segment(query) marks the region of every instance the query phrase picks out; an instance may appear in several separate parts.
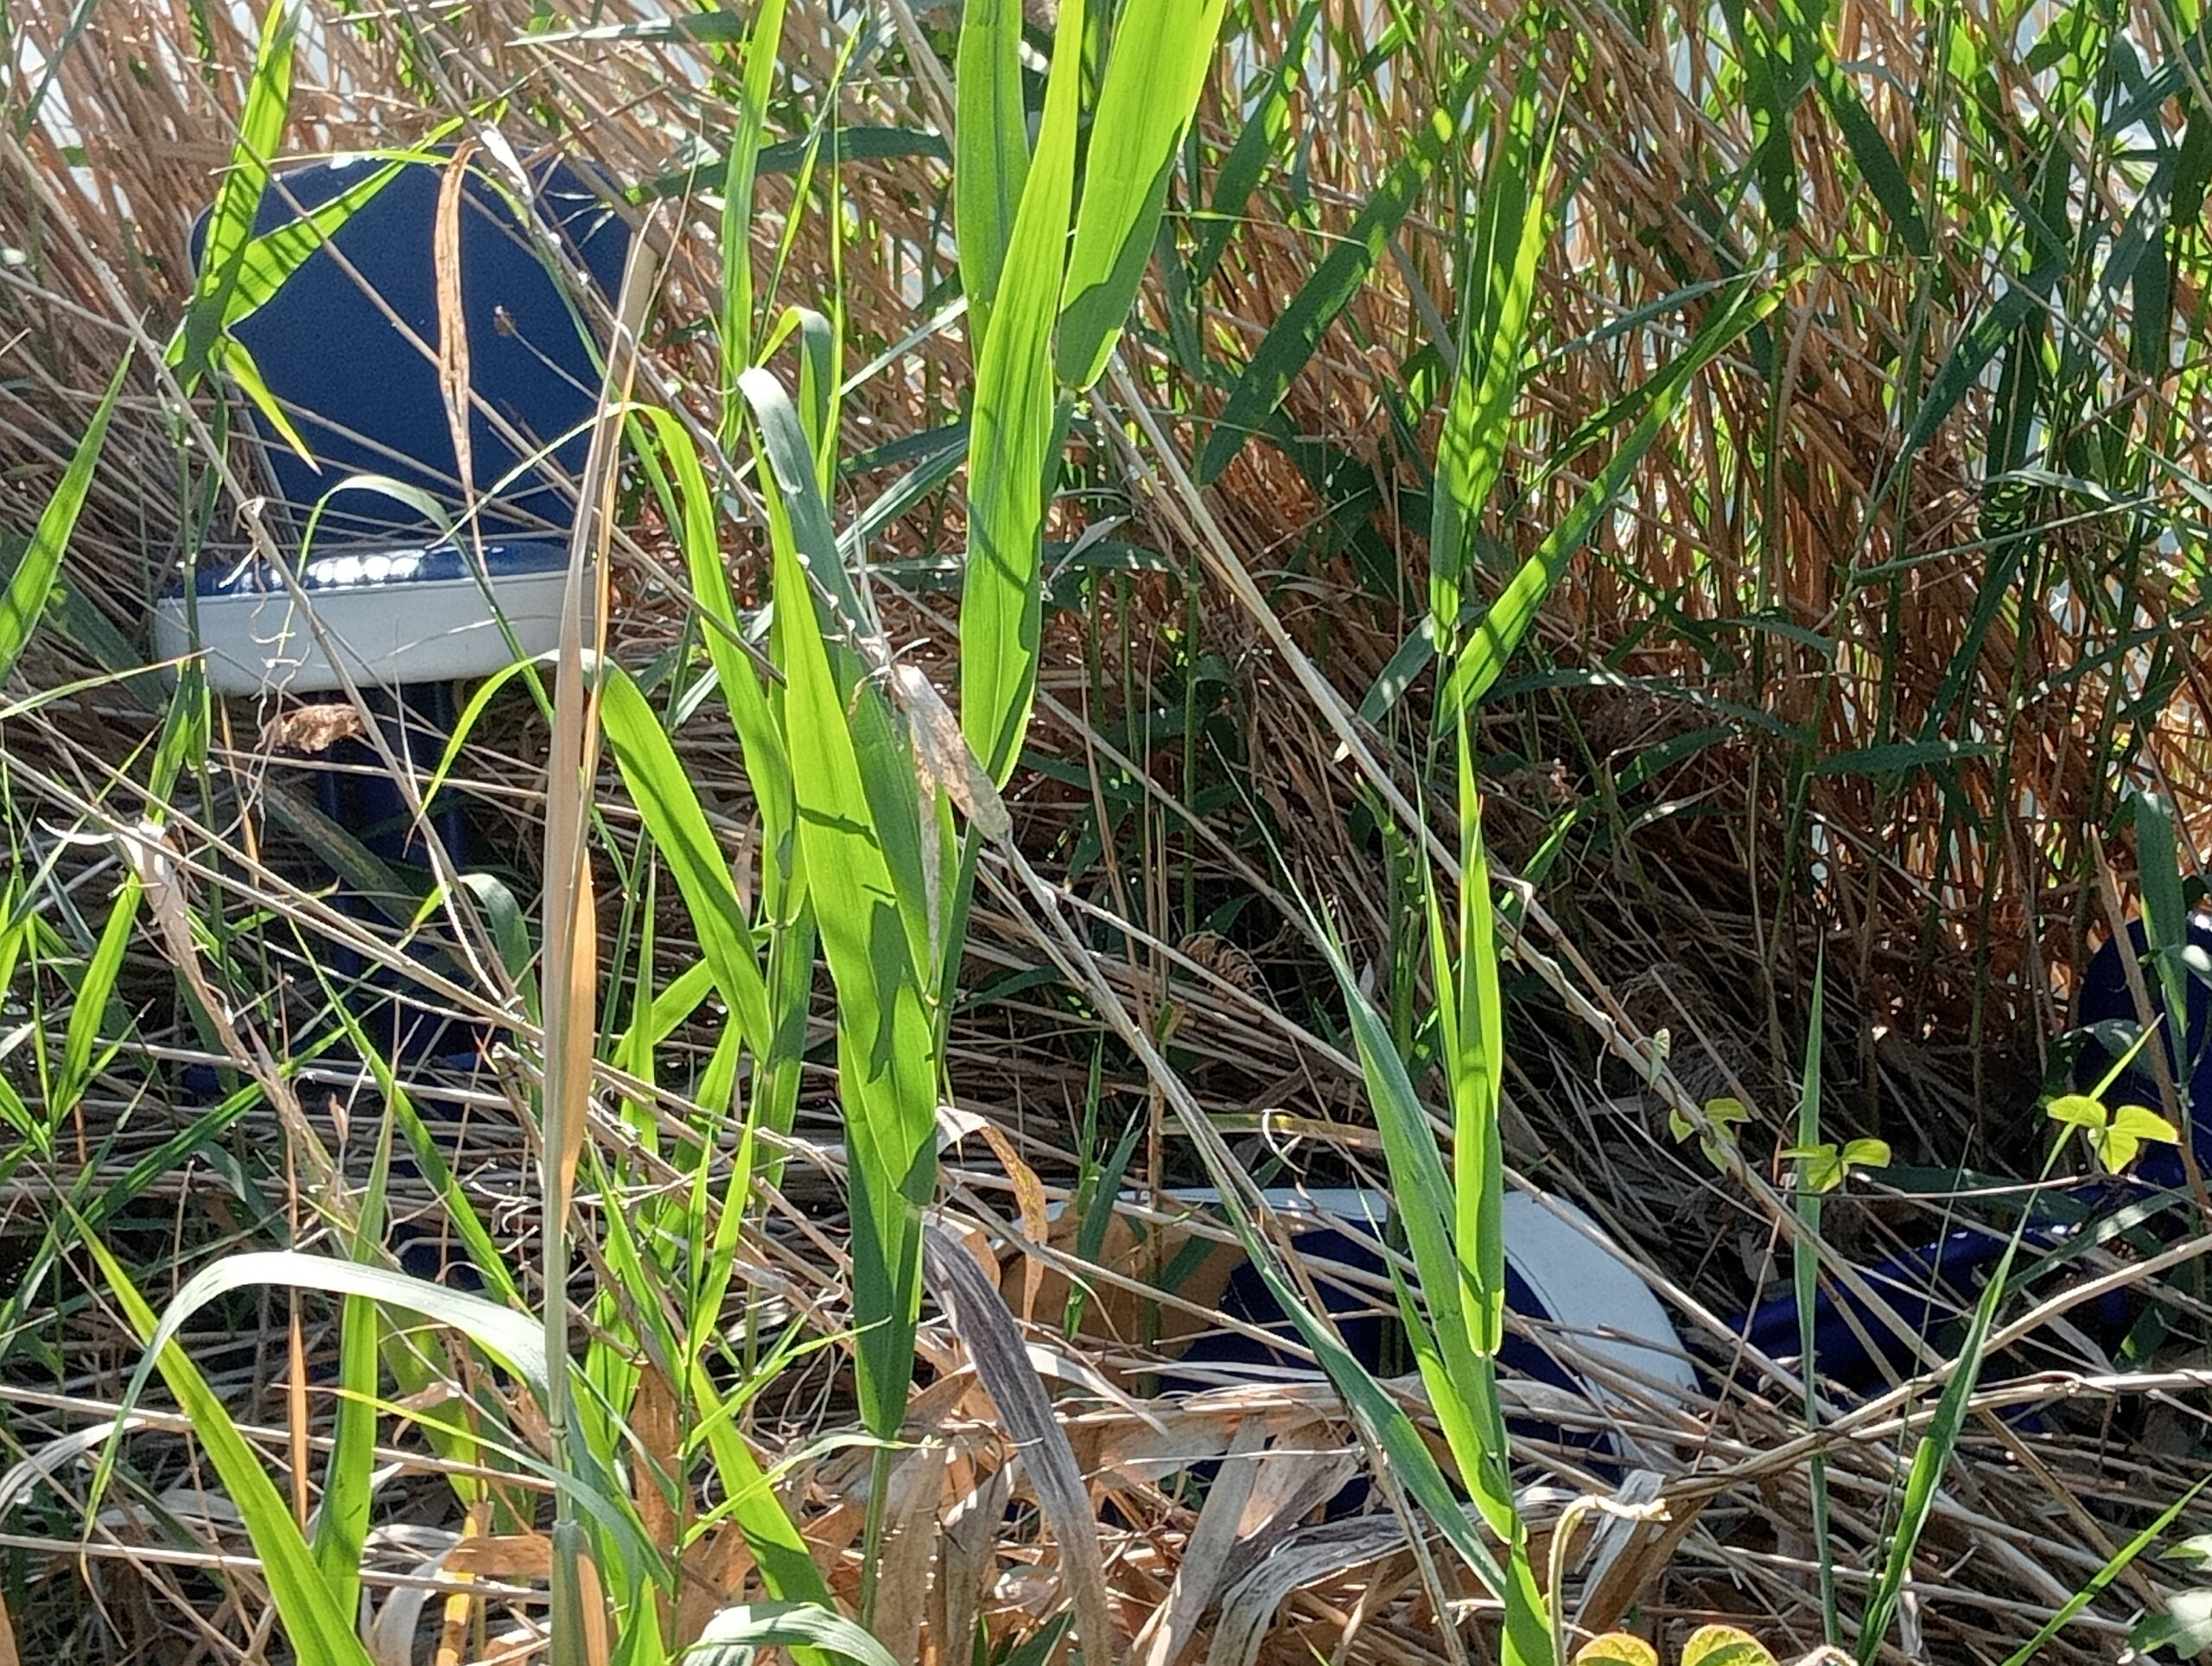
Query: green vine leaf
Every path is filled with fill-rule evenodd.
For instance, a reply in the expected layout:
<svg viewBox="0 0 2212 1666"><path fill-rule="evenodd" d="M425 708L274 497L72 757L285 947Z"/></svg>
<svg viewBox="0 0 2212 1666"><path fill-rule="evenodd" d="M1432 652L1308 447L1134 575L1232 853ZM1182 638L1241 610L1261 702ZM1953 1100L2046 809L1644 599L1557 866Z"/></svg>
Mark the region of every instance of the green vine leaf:
<svg viewBox="0 0 2212 1666"><path fill-rule="evenodd" d="M2180 1135L2170 1120L2141 1105L2124 1105L2113 1110L2091 1095L2071 1094L2055 1098L2046 1109L2046 1116L2063 1127L2079 1127L2098 1164L2108 1173L2120 1173L2133 1162L2145 1143L2178 1144Z"/></svg>
<svg viewBox="0 0 2212 1666"><path fill-rule="evenodd" d="M1887 1167L1892 1159L1888 1142L1874 1138L1858 1138L1847 1142L1840 1148L1832 1142L1789 1148L1782 1155L1798 1163L1797 1183L1803 1190L1823 1194L1842 1186L1855 1169Z"/></svg>
<svg viewBox="0 0 2212 1666"><path fill-rule="evenodd" d="M1659 1666L1659 1656L1651 1644L1630 1633L1616 1631L1599 1636L1579 1650L1573 1658L1573 1666Z"/></svg>
<svg viewBox="0 0 2212 1666"><path fill-rule="evenodd" d="M1700 1628L1684 1643L1680 1666L1779 1666L1776 1656L1762 1644L1745 1631L1732 1626L1716 1625Z"/></svg>
<svg viewBox="0 0 2212 1666"><path fill-rule="evenodd" d="M1740 1100L1732 1097L1719 1097L1707 1101L1702 1109L1707 1129L1701 1130L1680 1109L1669 1111L1669 1129L1678 1143L1696 1135L1706 1155L1718 1171L1726 1172L1736 1147L1733 1128L1751 1120L1751 1110Z"/></svg>

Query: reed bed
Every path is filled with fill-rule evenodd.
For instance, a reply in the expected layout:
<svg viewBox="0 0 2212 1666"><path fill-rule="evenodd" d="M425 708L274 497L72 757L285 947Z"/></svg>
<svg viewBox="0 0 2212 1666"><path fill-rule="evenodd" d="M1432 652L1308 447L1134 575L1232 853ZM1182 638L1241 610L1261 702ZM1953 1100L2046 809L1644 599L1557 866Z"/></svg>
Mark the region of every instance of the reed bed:
<svg viewBox="0 0 2212 1666"><path fill-rule="evenodd" d="M164 689L140 672L152 600L180 551L240 543L240 480L213 469L162 349L194 305L189 220L232 162L263 20L156 0L18 6L0 21L0 523L12 567L130 359L48 610L0 693L10 878L0 1072L25 1132L0 1167L0 1661L313 1658L263 1536L170 1377L133 1402L149 1322L196 1275L248 1251L498 1263L486 1294L524 1313L571 1313L581 1370L563 1437L505 1358L307 1292L231 1289L188 1319L172 1351L191 1363L301 1525L350 1519L364 1646L375 1662L563 1658L557 1616L620 1615L671 1655L742 1609L751 1643L823 1655L861 1646L778 1606L863 1618L894 1659L1536 1659L1462 1537L1541 1586L1538 1608L1575 1639L1629 1624L1672 1647L1728 1618L1781 1654L1828 1644L1900 1660L2107 1659L2169 1613L2201 1621L2192 1491L2209 1474L2196 1222L2179 1238L2112 1240L2023 1281L1963 1360L1966 1312L1937 1326L1916 1370L1855 1402L1814 1395L1719 1317L1920 1241L2048 1172L2040 1101L2069 1085L2063 1037L2088 951L2212 837L2204 577L2202 22L2187 6L1422 10L1232 0L1177 146L1154 255L1104 373L1071 396L1058 490L1044 510L1033 714L992 757L970 714L978 651L963 553L995 534L968 455L983 357L957 226L965 11L793 4L748 114L756 16L610 3L300 8L282 155L427 143L462 113L626 188L660 259L632 390L671 414L715 484L704 537L639 439L603 521L607 655L636 690L663 751L509 687L469 729L452 776L526 939L511 957L487 903L448 898L416 927L330 906L332 830L302 809L328 734L297 705L211 707L188 768ZM945 960L928 1102L863 1123L847 1029L860 996L835 934L779 909L722 607L792 595L804 493L724 359L734 270L765 330L792 304L822 309L849 378L830 429L826 517L868 518L867 590L887 654L864 678L833 632L823 664L850 712L896 663L955 703L983 790L944 824L973 858L966 931ZM1185 1218L1165 1190L1247 1176L1408 1195L1433 1122L1462 1164L1493 1128L1495 1186L1570 1200L1604 1223L1662 1295L1707 1386L1694 1402L1616 1379L1602 1402L1509 1376L1495 1386L1510 1447L1477 1450L1473 1358L1440 1382L1405 1368L1376 1389L1480 1528L1409 1500L1421 1457L1319 1369L1204 1391L1162 1386L1164 1338L1234 1326L1216 1294L1185 1296L1168 1264L1193 1239L1268 1263L1257 1224ZM1548 538L1599 503L1515 652L1456 721L1422 643L1475 652L1434 591L1436 506L1453 480L1446 415L1489 344L1456 330L1484 257L1479 203L1550 192L1494 481L1464 527L1465 588L1491 607ZM462 1083L358 1064L320 946L336 939L374 962L439 947L422 1001L498 1030L498 1067ZM722 998L694 998L664 1029L640 1012L715 965L701 887L791 943L796 1033L749 1054L739 1098ZM608 1548L563 1586L575 1471L619 1493L620 1517L673 1570L621 1608ZM1829 1196L1813 1233L1789 1184L1804 1116L1822 1140L1879 1137L1896 1163ZM926 1226L863 1173L862 1135L937 1141ZM978 1318L969 1269L999 1296L1052 1411L1051 1441L1028 1440L1001 1335ZM1059 11L1033 13L1012 94L1045 156ZM1490 1099L1469 1099L1438 1009L1503 1010ZM2108 1358L2068 1314L2105 1290L2133 1292L2164 1317ZM689 873L654 806L687 782L728 873ZM580 1132L573 1208L546 1211L556 1098ZM1530 172L1497 185L1515 111L1556 119ZM760 147L742 245L725 235L734 148ZM876 1256L914 1297L910 1339L858 1263ZM1948 1461L1888 1567L1936 1428ZM598 931L564 946L537 924L594 899ZM624 1223L706 1234L664 1265ZM1740 1102L1719 1162L1669 1115L1711 1136L1714 1102ZM1405 1054L1414 1103L1389 1109L1377 1051ZM1491 887L1458 882L1492 865L1501 957L1482 983ZM1315 1507L1356 1475L1376 1497L1327 1522ZM1606 1370L1586 1338L1547 1345L1586 1376Z"/></svg>

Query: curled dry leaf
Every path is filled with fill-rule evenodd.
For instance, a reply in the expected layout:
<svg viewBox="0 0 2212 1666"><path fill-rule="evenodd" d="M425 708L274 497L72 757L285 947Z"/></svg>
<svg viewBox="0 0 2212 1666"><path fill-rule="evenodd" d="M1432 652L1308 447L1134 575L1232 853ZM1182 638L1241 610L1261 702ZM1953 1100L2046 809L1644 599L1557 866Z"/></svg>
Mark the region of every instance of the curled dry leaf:
<svg viewBox="0 0 2212 1666"><path fill-rule="evenodd" d="M684 1557L671 1640L678 1649L695 1642L714 1615L733 1601L743 1580L754 1563L741 1531L734 1521L724 1521L706 1533Z"/></svg>
<svg viewBox="0 0 2212 1666"><path fill-rule="evenodd" d="M632 1490L641 1529L650 1543L671 1549L679 1542L679 1524L669 1497L670 1478L682 1473L677 1401L664 1374L649 1361L643 1366L627 1420L638 1449L632 1466Z"/></svg>
<svg viewBox="0 0 2212 1666"><path fill-rule="evenodd" d="M1258 1474L1257 1458L1264 1441L1265 1428L1255 1421L1239 1427L1184 1548L1168 1596L1154 1612L1132 1647L1132 1666L1166 1666L1178 1658L1219 1591L1230 1557L1237 1548L1239 1529Z"/></svg>
<svg viewBox="0 0 2212 1666"><path fill-rule="evenodd" d="M984 1472L971 1490L956 1498L942 1513L938 1571L931 1608L935 1635L938 1639L967 1638L974 1634L977 1617L995 1572L997 1540L1011 1495L1013 1477L1010 1468L1000 1466Z"/></svg>
<svg viewBox="0 0 2212 1666"><path fill-rule="evenodd" d="M1279 1610L1287 1597L1396 1555L1405 1548L1404 1524L1395 1516L1355 1517L1300 1529L1279 1538L1246 1575L1229 1587L1222 1600L1220 1615L1206 1656L1206 1666L1252 1666L1274 1627Z"/></svg>
<svg viewBox="0 0 2212 1666"><path fill-rule="evenodd" d="M1012 823L1001 795L963 737L959 723L926 676L915 666L902 664L892 666L887 677L894 700L908 715L918 766L926 784L943 789L964 817L988 842L1000 842L1011 835Z"/></svg>
<svg viewBox="0 0 2212 1666"><path fill-rule="evenodd" d="M359 710L349 703L337 702L303 705L276 713L267 720L260 731L259 742L264 752L321 754L344 740L362 738L365 733Z"/></svg>

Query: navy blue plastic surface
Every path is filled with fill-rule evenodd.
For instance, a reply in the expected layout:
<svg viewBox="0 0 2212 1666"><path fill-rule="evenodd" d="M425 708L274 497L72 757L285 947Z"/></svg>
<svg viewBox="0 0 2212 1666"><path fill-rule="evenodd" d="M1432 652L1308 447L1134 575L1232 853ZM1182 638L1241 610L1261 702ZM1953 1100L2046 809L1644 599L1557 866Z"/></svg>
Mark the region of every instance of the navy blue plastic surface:
<svg viewBox="0 0 2212 1666"><path fill-rule="evenodd" d="M445 165L408 162L298 265L272 296L232 328L315 459L307 462L254 411L270 475L299 538L319 502L314 556L298 575L310 593L394 587L474 576L474 557L438 538L430 518L390 493L335 489L352 474L380 474L433 498L456 521L466 502L440 370L438 223ZM474 168L459 189L457 272L468 378L470 473L489 580L561 570L575 509L567 483L583 468L601 378L591 334L510 199ZM532 169L537 227L610 296L618 289L630 241L627 226L581 175L557 162ZM357 742L342 745L321 780L324 811L390 862L416 865L425 859L395 785L381 778L373 752ZM290 224L377 174L385 162L349 156L280 170L256 215L257 235ZM377 706L389 744L433 763L453 715L450 687L415 688ZM365 1014L378 1040L398 1056L422 1059L472 1045L469 1027L414 1016L389 998ZM194 578L202 598L275 590L280 581L258 562L226 568L210 563ZM458 865L468 862L461 806L450 798L430 810L430 828ZM357 976L364 969L334 944L336 970ZM372 979L395 992L408 980L388 970ZM204 251L205 215L190 239L195 263ZM346 893L340 906L363 912L367 900Z"/></svg>
<svg viewBox="0 0 2212 1666"><path fill-rule="evenodd" d="M458 466L436 365L439 325L435 231L442 168L409 163L294 271L274 296L233 327L270 390L286 409L321 468L309 468L280 437L262 429L271 471L297 527L334 485L352 473L385 474L459 507ZM485 527L566 526L574 512L559 481L581 471L588 442L579 430L593 411L600 381L594 355L562 284L544 266L512 207L481 173L471 169L459 212L460 289L471 387L524 442L519 446L485 410L472 410L469 429L474 489L491 497L482 511ZM618 289L629 238L626 226L576 172L558 163L537 169L539 215L547 232L569 245L608 296ZM289 223L372 175L383 163L370 158L343 158L282 170L265 195L256 224L260 234ZM392 498L349 491L327 507L318 536L377 537L398 529L420 537L423 518ZM552 471L529 466L510 486L498 485L541 444L556 441ZM192 239L198 259L205 220Z"/></svg>
<svg viewBox="0 0 2212 1666"><path fill-rule="evenodd" d="M2212 1169L2212 987L2193 970L2186 973L2185 1016L2177 1049L2170 1023L2149 1046L2164 1046L2190 1121L2194 1148L2200 1169ZM2140 1019L2127 984L2119 938L2099 949L2086 970L2075 1005L2075 1023L2082 1027L2109 1023L2136 1027ZM2141 1181L2164 1188L2184 1184L2184 1169L2177 1148L2146 1145L2133 1171ZM2160 1104L2159 1091L2150 1070L2133 1067L2107 1096L2115 1103L2137 1102L2155 1108ZM2084 1089L2094 1086L2110 1067L2113 1055L2100 1046L2086 1048L2078 1076ZM2201 916L2191 916L2188 943L2212 965L2212 925ZM2142 978L2155 1015L2163 1013L2162 982L2154 966L2145 964ZM2148 951L2146 930L2139 920L2128 929L2131 951L2139 958Z"/></svg>
<svg viewBox="0 0 2212 1666"><path fill-rule="evenodd" d="M1382 1310L1390 1298L1375 1288L1358 1288L1347 1275L1388 1281L1389 1269L1366 1237L1328 1223L1296 1233L1288 1245L1305 1264L1321 1303L1349 1352L1370 1373L1410 1371L1414 1364L1398 1314ZM1314 1366L1290 1351L1300 1334L1254 1267L1242 1261L1231 1275L1217 1305L1220 1312L1281 1339L1281 1349L1235 1332L1211 1330L1184 1346L1177 1359L1179 1367L1205 1366L1232 1380L1240 1370L1313 1371ZM1539 1342L1510 1332L1498 1359L1503 1371L1586 1397L1589 1391ZM1575 1434L1538 1418L1514 1423L1521 1435L1580 1452L1582 1461L1601 1473L1611 1468L1612 1454L1605 1436ZM1509 1311L1541 1322L1553 1317L1509 1264L1506 1282ZM1363 1478L1349 1484L1326 1507L1332 1517L1357 1510L1367 1498L1368 1485ZM1213 1378L1170 1367L1160 1376L1163 1389L1189 1390L1216 1385ZM1214 1466L1202 1464L1192 1473L1210 1476Z"/></svg>
<svg viewBox="0 0 2212 1666"><path fill-rule="evenodd" d="M2010 1239L2009 1230L1971 1225L1954 1230L1942 1239L1859 1270L1866 1283L1914 1336L1928 1339L1970 1309ZM1898 1373L1911 1370L1914 1352L1909 1343L1877 1316L1871 1305L1823 1280L1815 1307L1815 1349L1821 1376L1856 1391L1874 1392L1885 1384L1880 1361ZM1793 1359L1800 1353L1802 1339L1796 1296L1788 1293L1770 1300L1730 1326L1762 1352L1776 1359ZM2138 1307L2127 1291L2113 1291L2069 1316L2106 1344L2117 1344L2133 1320ZM2051 1221L2034 1221L2023 1237L2022 1264L2063 1247L2077 1227ZM2126 1194L2094 1181L2075 1194L2092 1215Z"/></svg>

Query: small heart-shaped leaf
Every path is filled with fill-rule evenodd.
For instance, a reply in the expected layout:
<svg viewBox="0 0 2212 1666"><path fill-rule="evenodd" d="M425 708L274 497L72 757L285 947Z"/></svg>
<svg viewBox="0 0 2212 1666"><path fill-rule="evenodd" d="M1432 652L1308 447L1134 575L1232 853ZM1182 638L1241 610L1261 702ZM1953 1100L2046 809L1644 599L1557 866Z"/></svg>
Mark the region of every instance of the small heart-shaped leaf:
<svg viewBox="0 0 2212 1666"><path fill-rule="evenodd" d="M1833 1143L1822 1143L1818 1145L1789 1148L1783 1154L1798 1164L1798 1184L1802 1189L1816 1194L1829 1192L1841 1183L1846 1173L1845 1160Z"/></svg>
<svg viewBox="0 0 2212 1666"><path fill-rule="evenodd" d="M1891 1148L1885 1141L1877 1138L1858 1138L1847 1142L1843 1150L1843 1161L1847 1168L1868 1167L1878 1168L1888 1167L1892 1160Z"/></svg>
<svg viewBox="0 0 2212 1666"><path fill-rule="evenodd" d="M2054 1122L2099 1131L2106 1127L2108 1120L2107 1113L2102 1103L2091 1096L2082 1094L2069 1094L2055 1098L2046 1108L2046 1117Z"/></svg>
<svg viewBox="0 0 2212 1666"><path fill-rule="evenodd" d="M1651 1644L1630 1633L1617 1631L1599 1636L1579 1650L1573 1658L1573 1666L1659 1666L1659 1656Z"/></svg>
<svg viewBox="0 0 2212 1666"><path fill-rule="evenodd" d="M1715 1625L1700 1628L1684 1643L1680 1666L1779 1666L1775 1656L1756 1639L1736 1627Z"/></svg>
<svg viewBox="0 0 2212 1666"><path fill-rule="evenodd" d="M1752 1114L1741 1100L1732 1097L1719 1097L1707 1101L1704 1107L1706 1116L1710 1122L1721 1128L1750 1121Z"/></svg>
<svg viewBox="0 0 2212 1666"><path fill-rule="evenodd" d="M2179 1136L2171 1122L2143 1106L2126 1105L2113 1112L2107 1127L2091 1135L2100 1159L2108 1172L2118 1173L2133 1162L2144 1142L2177 1143Z"/></svg>

